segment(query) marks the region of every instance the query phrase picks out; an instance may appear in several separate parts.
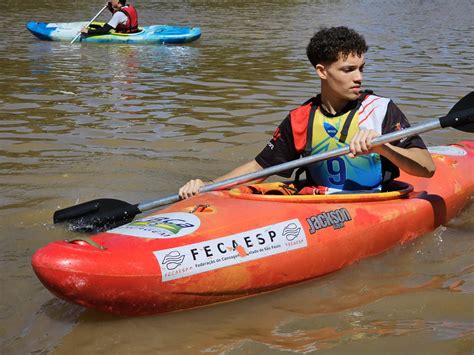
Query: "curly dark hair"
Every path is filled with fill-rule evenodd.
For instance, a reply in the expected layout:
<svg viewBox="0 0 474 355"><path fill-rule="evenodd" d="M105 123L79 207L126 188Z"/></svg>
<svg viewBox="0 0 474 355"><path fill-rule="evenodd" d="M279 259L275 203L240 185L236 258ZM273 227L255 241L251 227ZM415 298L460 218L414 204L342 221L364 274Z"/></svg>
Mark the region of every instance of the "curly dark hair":
<svg viewBox="0 0 474 355"><path fill-rule="evenodd" d="M343 26L338 27L323 28L314 34L307 47L306 52L309 60L314 67L320 63L332 63L337 61L340 54L345 59L352 53L360 56L368 50L368 47L363 36L359 34L355 31Z"/></svg>

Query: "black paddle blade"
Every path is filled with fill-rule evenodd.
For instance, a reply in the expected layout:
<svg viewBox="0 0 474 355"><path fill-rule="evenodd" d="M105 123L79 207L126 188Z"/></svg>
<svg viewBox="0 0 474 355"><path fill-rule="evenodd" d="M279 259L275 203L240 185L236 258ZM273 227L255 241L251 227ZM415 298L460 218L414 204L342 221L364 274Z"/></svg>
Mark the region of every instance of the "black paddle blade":
<svg viewBox="0 0 474 355"><path fill-rule="evenodd" d="M440 118L441 127L452 127L465 132L474 133L474 92L471 92L464 97L457 103L453 107L449 112L447 116Z"/></svg>
<svg viewBox="0 0 474 355"><path fill-rule="evenodd" d="M119 226L131 222L135 216L141 212L136 205L132 205L124 201L113 199L97 199L74 206L59 210L54 213L53 218L53 223L67 223L70 230L82 232L98 232Z"/></svg>

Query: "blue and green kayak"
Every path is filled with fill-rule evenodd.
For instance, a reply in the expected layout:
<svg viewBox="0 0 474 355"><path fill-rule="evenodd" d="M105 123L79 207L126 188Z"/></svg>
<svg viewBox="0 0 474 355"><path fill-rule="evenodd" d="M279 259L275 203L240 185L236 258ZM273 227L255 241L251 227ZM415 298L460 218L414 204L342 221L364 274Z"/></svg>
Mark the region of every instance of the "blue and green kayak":
<svg viewBox="0 0 474 355"><path fill-rule="evenodd" d="M201 28L162 25L140 26L140 32L129 34L111 32L107 35L87 36L80 36L77 41L80 42L106 43L154 44L175 44L191 42L198 39L201 35ZM31 21L26 24L26 28L34 35L42 40L57 41L71 41L88 22L52 23L39 22ZM101 25L105 24L100 22L95 22L92 24Z"/></svg>

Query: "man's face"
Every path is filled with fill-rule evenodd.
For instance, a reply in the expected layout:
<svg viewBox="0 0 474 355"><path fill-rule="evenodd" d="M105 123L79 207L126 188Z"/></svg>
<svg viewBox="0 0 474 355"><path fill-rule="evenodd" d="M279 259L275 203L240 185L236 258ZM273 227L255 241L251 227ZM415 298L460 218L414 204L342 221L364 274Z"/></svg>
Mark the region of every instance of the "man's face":
<svg viewBox="0 0 474 355"><path fill-rule="evenodd" d="M327 65L318 64L316 67L318 75L320 76L324 83L325 87L329 94L336 96L339 99L351 101L357 99L360 93L363 78L362 74L365 63L364 54L359 57L358 55L350 53L347 58L344 58L340 55L337 61Z"/></svg>
<svg viewBox="0 0 474 355"><path fill-rule="evenodd" d="M111 0L112 7L115 9L119 9L121 6L119 2L119 0Z"/></svg>

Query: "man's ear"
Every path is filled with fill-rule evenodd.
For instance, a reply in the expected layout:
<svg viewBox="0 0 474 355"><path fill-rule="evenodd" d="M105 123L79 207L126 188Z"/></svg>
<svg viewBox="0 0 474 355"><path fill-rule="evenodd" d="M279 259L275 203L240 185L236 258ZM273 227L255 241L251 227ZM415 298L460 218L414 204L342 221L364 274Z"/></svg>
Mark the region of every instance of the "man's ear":
<svg viewBox="0 0 474 355"><path fill-rule="evenodd" d="M325 66L322 64L317 64L315 67L316 72L320 79L325 80L327 78L327 74Z"/></svg>

